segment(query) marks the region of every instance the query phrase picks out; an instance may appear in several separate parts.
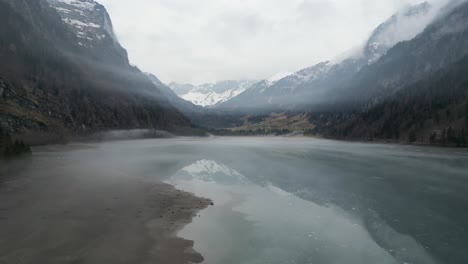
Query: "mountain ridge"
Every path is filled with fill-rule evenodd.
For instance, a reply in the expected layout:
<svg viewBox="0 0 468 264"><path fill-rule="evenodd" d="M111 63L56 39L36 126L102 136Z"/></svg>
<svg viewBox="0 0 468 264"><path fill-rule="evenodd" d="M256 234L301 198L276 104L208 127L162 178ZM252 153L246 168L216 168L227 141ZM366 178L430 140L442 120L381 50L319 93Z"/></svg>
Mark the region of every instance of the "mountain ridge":
<svg viewBox="0 0 468 264"><path fill-rule="evenodd" d="M219 81L214 83L207 83L199 85L185 84L179 84L175 82L168 83L168 86L180 97L197 105L205 107L212 107L218 104L225 102L247 90L251 88L257 81L249 80L227 80L223 81Z"/></svg>
<svg viewBox="0 0 468 264"><path fill-rule="evenodd" d="M468 122L464 121L464 117L468 116L467 84L463 75L468 76L466 57L468 53L468 1L452 1L432 15L432 21L411 39L401 41L392 46L387 46L385 52L380 56L382 49L376 51L380 57L376 60L373 54L361 57L350 57L340 62L324 62L307 69L323 69L318 78L308 78L303 82L295 82L295 76L291 75L270 86L268 82L261 82L248 91L221 105L220 109L227 111L236 111L252 120L262 120L271 113L282 113L289 117L308 112L308 119L314 128L305 130L305 134L345 139L376 139L410 143L414 142L455 146L466 146L468 141ZM368 43L372 43L372 36L394 22L396 15L387 20L370 37ZM418 5L415 10L427 11L427 5ZM230 129L236 132L241 126ZM285 123L281 128L288 129ZM435 94L444 99L439 100Z"/></svg>
<svg viewBox="0 0 468 264"><path fill-rule="evenodd" d="M406 7L393 15L377 27L370 35L362 49L340 60L320 62L308 68L302 69L291 75L285 77L272 84L262 81L253 86L251 90L243 93L216 107L221 110L242 111L246 112L253 111L281 111L297 109L315 103L321 103L327 95L327 91L334 87L343 86L357 73L364 67L376 62L391 48L400 41L413 37L424 30L425 25L434 17L438 10L427 2ZM398 34L399 31L404 31L408 24L413 24L415 20L419 22L417 26L413 27L411 33ZM309 78L306 74L312 74ZM323 69L319 73L318 69Z"/></svg>
<svg viewBox="0 0 468 264"><path fill-rule="evenodd" d="M0 101L0 125L11 134L33 144L40 144L65 140L78 134L88 134L100 131L114 129L153 128L165 130L184 131L193 129L193 124L171 104L161 91L140 71L128 63L128 57L109 35L102 39L91 39L86 46L78 43L84 40L78 36L76 23L67 23L67 17L53 8L46 0L0 0L0 20L5 26L0 28L0 73L1 96ZM102 6L96 4L91 12L101 16L102 23L106 20L107 13ZM64 8L63 2L55 1L59 7ZM77 0L71 2L75 3L88 1ZM105 24L99 24L102 30ZM96 28L91 25L90 30Z"/></svg>

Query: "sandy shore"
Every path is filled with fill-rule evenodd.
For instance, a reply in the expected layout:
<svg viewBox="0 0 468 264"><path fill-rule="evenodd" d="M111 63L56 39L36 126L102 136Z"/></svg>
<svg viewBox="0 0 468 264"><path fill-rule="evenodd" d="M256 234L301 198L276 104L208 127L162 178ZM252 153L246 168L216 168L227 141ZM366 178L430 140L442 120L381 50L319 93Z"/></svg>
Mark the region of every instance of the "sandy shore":
<svg viewBox="0 0 468 264"><path fill-rule="evenodd" d="M51 164L50 157L29 160L16 171L14 177L7 176L0 185L0 263L35 263L80 263L113 264L168 263L173 264L193 262L200 263L204 258L192 250L193 242L175 236L176 232L193 219L200 210L208 206L211 201L177 190L170 185L138 177L130 177L123 172L109 170L104 163L102 167L56 159Z"/></svg>

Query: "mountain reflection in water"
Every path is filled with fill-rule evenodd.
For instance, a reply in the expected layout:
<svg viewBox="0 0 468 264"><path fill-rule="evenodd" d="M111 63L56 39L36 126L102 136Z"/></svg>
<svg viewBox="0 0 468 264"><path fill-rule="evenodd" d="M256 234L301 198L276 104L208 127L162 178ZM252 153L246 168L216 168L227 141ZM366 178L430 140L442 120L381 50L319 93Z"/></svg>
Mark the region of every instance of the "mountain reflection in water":
<svg viewBox="0 0 468 264"><path fill-rule="evenodd" d="M196 195L209 197L215 201L215 206L202 211L201 215L179 233L179 236L195 240L195 249L203 254L207 264L222 263L352 263L360 264L371 263L401 263L401 260L413 260L417 263L436 263L426 250L413 239L398 233L382 222L375 223L375 233L385 236L389 244L397 240L392 249L384 249L377 244L364 225L363 219L332 205L323 206L300 198L268 182L261 185L252 182L236 170L216 161L203 159L195 162L181 169L169 179L168 183L175 184L178 188L195 193Z"/></svg>

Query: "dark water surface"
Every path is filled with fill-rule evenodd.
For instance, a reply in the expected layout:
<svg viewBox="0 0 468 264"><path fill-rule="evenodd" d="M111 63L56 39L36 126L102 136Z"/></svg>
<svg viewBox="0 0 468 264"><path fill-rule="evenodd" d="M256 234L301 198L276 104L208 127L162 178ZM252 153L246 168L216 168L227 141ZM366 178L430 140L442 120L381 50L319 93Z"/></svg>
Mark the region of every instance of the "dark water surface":
<svg viewBox="0 0 468 264"><path fill-rule="evenodd" d="M387 263L433 263L468 264L468 153L464 150L377 144L352 143L302 138L221 138L201 139L182 138L177 139L129 141L62 147L38 148L33 158L42 162L72 162L85 166L92 166L126 175L160 180L173 184L178 188L212 199L216 205L201 212L200 216L178 233L180 237L195 240L195 249L204 255L207 264L299 263L328 263L366 264Z"/></svg>

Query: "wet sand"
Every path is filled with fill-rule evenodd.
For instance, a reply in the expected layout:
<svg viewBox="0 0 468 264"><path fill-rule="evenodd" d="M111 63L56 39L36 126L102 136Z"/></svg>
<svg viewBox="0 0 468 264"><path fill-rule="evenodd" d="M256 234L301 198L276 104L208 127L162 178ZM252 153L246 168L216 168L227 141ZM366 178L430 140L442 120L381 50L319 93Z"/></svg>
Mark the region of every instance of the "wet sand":
<svg viewBox="0 0 468 264"><path fill-rule="evenodd" d="M200 263L204 257L192 250L193 242L175 236L175 233L192 220L198 212L209 205L210 201L176 189L170 185L109 168L110 164L85 162L81 159L75 161L73 156L62 158L55 153L51 153L19 162L16 169L3 172L3 180L0 184L0 263L14 264L19 263L94 263L98 264L139 263L169 263L173 264L193 262Z"/></svg>

